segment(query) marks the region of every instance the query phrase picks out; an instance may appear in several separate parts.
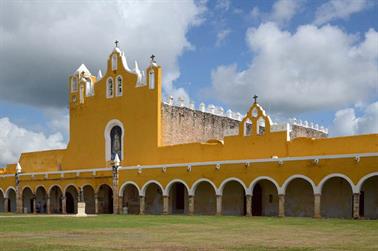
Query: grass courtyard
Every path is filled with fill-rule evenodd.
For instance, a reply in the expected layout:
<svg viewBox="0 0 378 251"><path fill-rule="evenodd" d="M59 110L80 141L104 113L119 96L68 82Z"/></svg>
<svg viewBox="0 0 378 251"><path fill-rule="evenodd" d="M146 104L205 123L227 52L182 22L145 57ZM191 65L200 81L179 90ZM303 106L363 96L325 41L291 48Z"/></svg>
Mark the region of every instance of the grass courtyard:
<svg viewBox="0 0 378 251"><path fill-rule="evenodd" d="M40 216L32 217L1 217L6 215L0 215L0 246L0 250L239 250L296 250L378 250L378 221L324 219L320 220L305 218L236 217L194 216L124 216L104 215L83 218L67 217L46 217Z"/></svg>

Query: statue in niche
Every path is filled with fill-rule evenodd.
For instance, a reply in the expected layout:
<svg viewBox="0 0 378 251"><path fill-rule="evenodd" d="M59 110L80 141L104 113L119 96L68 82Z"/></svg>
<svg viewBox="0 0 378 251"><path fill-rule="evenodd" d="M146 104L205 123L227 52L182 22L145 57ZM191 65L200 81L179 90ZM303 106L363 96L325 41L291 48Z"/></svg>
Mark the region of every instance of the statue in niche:
<svg viewBox="0 0 378 251"><path fill-rule="evenodd" d="M112 161L114 159L116 154L118 154L118 155L121 160L122 154L122 146L121 142L122 130L119 126L114 126L116 127L113 127L110 134L111 138L111 157Z"/></svg>

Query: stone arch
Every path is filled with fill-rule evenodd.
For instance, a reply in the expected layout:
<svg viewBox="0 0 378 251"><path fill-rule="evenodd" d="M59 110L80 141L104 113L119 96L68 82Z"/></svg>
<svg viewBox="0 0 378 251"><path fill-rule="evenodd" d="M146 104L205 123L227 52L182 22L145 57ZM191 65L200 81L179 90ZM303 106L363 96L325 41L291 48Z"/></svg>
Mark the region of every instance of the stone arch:
<svg viewBox="0 0 378 251"><path fill-rule="evenodd" d="M63 193L61 187L58 185L52 185L49 190L50 206L50 212L53 213L61 213L63 212L62 207L62 201Z"/></svg>
<svg viewBox="0 0 378 251"><path fill-rule="evenodd" d="M228 178L222 181L221 185L220 183L219 189L218 191L220 195L223 195L223 190L225 186L228 182L233 181L240 183L240 185L244 188L244 192L247 194L249 194L248 189L245 185L243 181L235 177L231 177L229 178Z"/></svg>
<svg viewBox="0 0 378 251"><path fill-rule="evenodd" d="M88 214L95 214L95 190L91 184L86 184L81 186L82 191L83 195L83 199L85 203L85 213Z"/></svg>
<svg viewBox="0 0 378 251"><path fill-rule="evenodd" d="M119 190L119 196L123 196L124 189L125 189L127 185L133 185L137 188L138 192L138 197L139 195L141 190L140 189L138 185L136 185L138 184L132 181L127 181L125 182L121 185L121 186Z"/></svg>
<svg viewBox="0 0 378 251"><path fill-rule="evenodd" d="M298 174L297 174L289 177L285 180L281 188L282 192L282 194L286 194L286 191L287 187L292 180L297 179L302 179L306 181L311 185L312 191L315 194L319 193L314 181L310 178L304 175Z"/></svg>
<svg viewBox="0 0 378 251"><path fill-rule="evenodd" d="M106 161L111 161L111 139L110 135L111 131L115 126L119 126L120 127L122 132L121 139L121 156L118 157L122 160L124 159L124 141L125 129L122 122L120 120L116 119L113 119L109 121L105 127L104 131L105 145L105 157Z"/></svg>
<svg viewBox="0 0 378 251"><path fill-rule="evenodd" d="M0 188L0 212L4 212L5 210L4 205L5 197L4 192L2 188Z"/></svg>
<svg viewBox="0 0 378 251"><path fill-rule="evenodd" d="M329 175L322 180L319 185L320 190L321 194L321 216L328 218L351 218L353 213L353 202L352 204L354 186L350 179L343 175L336 174L334 175Z"/></svg>
<svg viewBox="0 0 378 251"><path fill-rule="evenodd" d="M192 193L194 197L194 214L208 215L212 215L216 214L216 201L217 189L215 185L212 181L208 179L203 178L194 182L191 189L192 189Z"/></svg>
<svg viewBox="0 0 378 251"><path fill-rule="evenodd" d="M284 205L285 209L285 216L304 217L313 217L314 213L314 196L316 188L312 180L302 175L293 175L286 180L282 188L285 193L285 201Z"/></svg>
<svg viewBox="0 0 378 251"><path fill-rule="evenodd" d="M229 178L222 182L219 189L222 196L222 215L245 215L245 196L247 193L247 189L242 181L236 178Z"/></svg>
<svg viewBox="0 0 378 251"><path fill-rule="evenodd" d="M39 185L41 186L36 187L35 192L36 213L47 213L47 192L44 186L43 185Z"/></svg>
<svg viewBox="0 0 378 251"><path fill-rule="evenodd" d="M77 213L77 207L79 192L80 189L75 185L74 184L70 184L66 186L64 191L65 203L66 214L73 214Z"/></svg>
<svg viewBox="0 0 378 251"><path fill-rule="evenodd" d="M35 201L34 198L35 196L32 189L28 186L24 186L22 192L22 212L25 213L33 213L34 211L34 205Z"/></svg>
<svg viewBox="0 0 378 251"><path fill-rule="evenodd" d="M253 180L250 185L250 189L252 196L252 205L251 212L252 210L252 215L257 216L278 216L278 195L282 193L282 189L279 187L277 182L273 178L266 176L260 176Z"/></svg>
<svg viewBox="0 0 378 251"><path fill-rule="evenodd" d="M65 192L63 193L66 193L68 188L73 187L76 191L78 194L80 190L80 187L75 184L71 183L65 186L63 191Z"/></svg>
<svg viewBox="0 0 378 251"><path fill-rule="evenodd" d="M140 200L139 198L140 190L138 186L135 182L129 181L124 183L121 187L119 192L119 196L123 198L120 201L122 209L123 214L139 214L140 212Z"/></svg>
<svg viewBox="0 0 378 251"><path fill-rule="evenodd" d="M164 190L160 183L154 180L150 180L143 186L141 192L142 192L142 196L145 196L145 213L148 214L161 214L163 210L163 194Z"/></svg>
<svg viewBox="0 0 378 251"><path fill-rule="evenodd" d="M183 180L179 179L175 179L170 181L167 185L165 190L163 194L164 196L168 196L169 200L169 207L168 209L170 213L175 214L183 214L187 212L188 211L189 203L189 191L190 191L188 186Z"/></svg>
<svg viewBox="0 0 378 251"><path fill-rule="evenodd" d="M113 192L112 188L108 185L107 184L103 184L99 186L97 191L98 203L98 213L107 214L112 214L114 209L113 208Z"/></svg>
<svg viewBox="0 0 378 251"><path fill-rule="evenodd" d="M322 189L325 182L330 179L336 177L342 178L348 182L351 188L353 193L358 193L358 191L356 187L352 181L349 177L343 174L339 173L334 173L326 176L319 182L318 186L318 190L321 194L322 193Z"/></svg>
<svg viewBox="0 0 378 251"><path fill-rule="evenodd" d="M62 188L59 184L54 184L50 186L47 192L49 193L47 194L50 194L52 189L55 187L59 187L57 188L61 189L59 190L63 192L65 190L63 189Z"/></svg>
<svg viewBox="0 0 378 251"><path fill-rule="evenodd" d="M6 191L6 198L8 199L7 210L5 211L10 212L16 212L17 207L16 200L16 189L12 186L10 187L8 187Z"/></svg>
<svg viewBox="0 0 378 251"><path fill-rule="evenodd" d="M190 190L191 191L189 187L186 183L186 182L180 179L174 179L172 180L167 184L165 189L163 190L163 194L164 196L168 196L172 187L175 183L179 183L183 184L188 192L188 194Z"/></svg>
<svg viewBox="0 0 378 251"><path fill-rule="evenodd" d="M149 180L151 181L146 182L142 187L140 191L141 192L140 196L145 196L145 194L147 186L153 183L155 184L161 189L162 193L164 192L164 188L163 187L158 181L154 180Z"/></svg>
<svg viewBox="0 0 378 251"><path fill-rule="evenodd" d="M367 175L361 178L357 185L357 188L360 194L360 204L359 213L361 217L369 219L378 219L378 172L376 172Z"/></svg>

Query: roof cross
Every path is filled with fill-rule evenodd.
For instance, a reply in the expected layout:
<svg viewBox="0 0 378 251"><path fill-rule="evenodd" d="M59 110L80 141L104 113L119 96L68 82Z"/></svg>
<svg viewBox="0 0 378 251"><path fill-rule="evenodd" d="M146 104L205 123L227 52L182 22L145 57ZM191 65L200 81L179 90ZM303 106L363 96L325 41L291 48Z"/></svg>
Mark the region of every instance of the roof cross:
<svg viewBox="0 0 378 251"><path fill-rule="evenodd" d="M257 100L258 96L256 95L253 96L254 102L255 103L257 103Z"/></svg>
<svg viewBox="0 0 378 251"><path fill-rule="evenodd" d="M155 55L152 54L151 57L150 57L152 62L155 62Z"/></svg>
<svg viewBox="0 0 378 251"><path fill-rule="evenodd" d="M118 45L119 41L117 39L115 42L116 47L118 47Z"/></svg>

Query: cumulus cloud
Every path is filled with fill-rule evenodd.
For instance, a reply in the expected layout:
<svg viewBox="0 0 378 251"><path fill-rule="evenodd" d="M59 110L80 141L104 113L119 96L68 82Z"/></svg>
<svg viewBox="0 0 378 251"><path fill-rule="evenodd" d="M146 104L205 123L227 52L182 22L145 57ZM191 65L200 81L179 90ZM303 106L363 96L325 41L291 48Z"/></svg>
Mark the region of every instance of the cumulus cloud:
<svg viewBox="0 0 378 251"><path fill-rule="evenodd" d="M269 21L274 22L281 25L287 24L297 13L300 9L301 6L301 2L296 0L278 0L273 4L272 9L270 13L261 12L257 6L254 7L251 12L251 17L255 19L260 19L265 22Z"/></svg>
<svg viewBox="0 0 378 251"><path fill-rule="evenodd" d="M331 0L323 4L316 10L314 23L319 25L338 19L345 19L349 18L353 14L359 12L368 8L371 4L366 0Z"/></svg>
<svg viewBox="0 0 378 251"><path fill-rule="evenodd" d="M349 108L340 110L335 113L335 117L333 121L333 125L330 131L332 135L352 135L357 134L378 133L378 102L374 102L363 109L361 116L356 116L356 108Z"/></svg>
<svg viewBox="0 0 378 251"><path fill-rule="evenodd" d="M67 78L81 63L85 63L94 74L100 69L104 70L107 58L111 51L116 39L120 41L120 46L125 52L131 66L134 60L138 60L141 67L146 67L152 53L157 56L157 62L164 67L164 91L172 93L185 93L184 89L178 89L171 83L180 76L180 70L177 62L178 58L184 51L193 48L186 37L187 31L193 26L200 24L204 7L190 0L169 2L153 1L117 1L113 2L91 1L71 2L67 3L59 2L30 2L6 1L1 4L0 13L0 98L12 101L35 105L61 108L67 104Z"/></svg>
<svg viewBox="0 0 378 251"><path fill-rule="evenodd" d="M66 144L61 133L56 133L49 135L45 135L44 133L31 131L24 128L18 126L10 121L8 117L0 118L0 167L8 163L15 163L18 159L21 152L26 152L42 150L65 148Z"/></svg>
<svg viewBox="0 0 378 251"><path fill-rule="evenodd" d="M237 110L246 110L248 102L253 94L260 95L262 103L269 103L272 112L283 113L297 113L307 111L315 111L323 109L334 110L349 106L361 101L366 101L377 97L378 71L378 33L373 29L369 30L362 39L350 34L346 33L337 27L328 25L321 27L310 25L301 26L293 33L283 30L273 23L265 23L256 28L249 29L246 34L247 43L254 57L247 69L239 70L237 65L221 65L212 71L212 88L211 93L226 104Z"/></svg>

